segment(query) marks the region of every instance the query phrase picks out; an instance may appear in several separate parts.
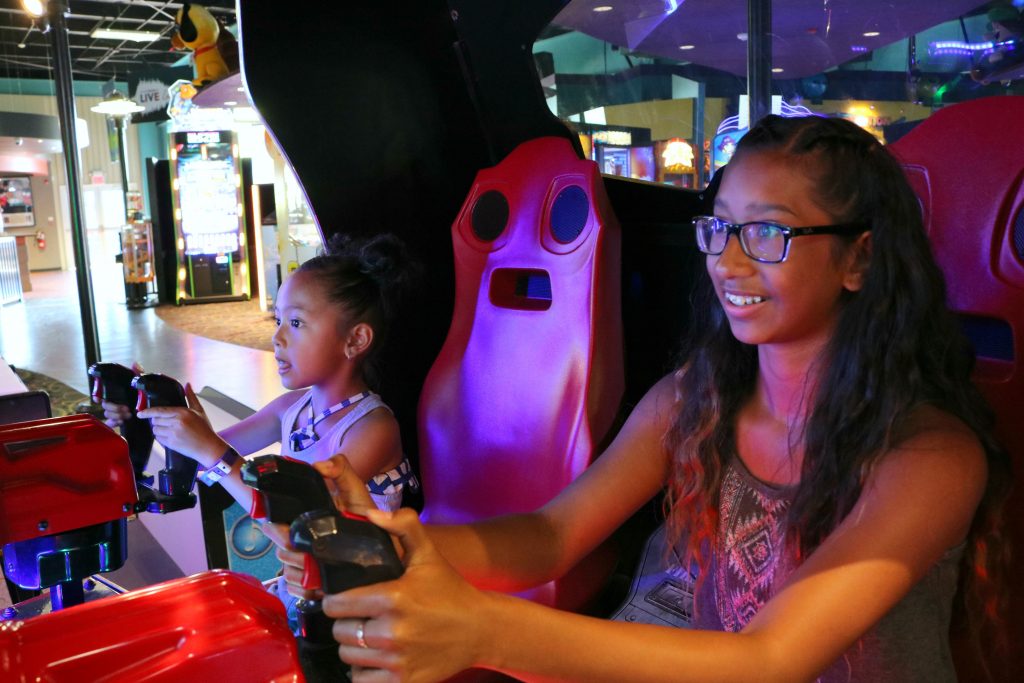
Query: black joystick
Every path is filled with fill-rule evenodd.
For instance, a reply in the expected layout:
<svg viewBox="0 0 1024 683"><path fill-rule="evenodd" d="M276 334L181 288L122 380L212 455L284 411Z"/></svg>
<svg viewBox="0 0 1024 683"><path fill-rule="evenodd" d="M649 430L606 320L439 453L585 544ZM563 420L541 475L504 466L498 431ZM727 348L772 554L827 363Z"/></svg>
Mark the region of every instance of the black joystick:
<svg viewBox="0 0 1024 683"><path fill-rule="evenodd" d="M331 514L335 507L322 475L307 463L291 458L275 455L264 455L248 459L241 469L241 480L255 490L250 515L255 519L266 519L275 523L290 525L309 514ZM306 679L311 683L345 680L347 668L337 655L337 645L332 636L333 620L323 614L321 601L299 599L296 604L299 627L298 645L300 662Z"/></svg>
<svg viewBox="0 0 1024 683"><path fill-rule="evenodd" d="M97 403L107 401L127 406L131 409L131 416L120 425L120 432L127 442L131 461L137 485L148 486L152 484L154 477L144 472L150 456L154 439L150 422L137 417L135 408L137 401L137 392L132 383L136 375L134 371L120 364L104 362L97 362L88 367L88 375L93 378L91 397Z"/></svg>
<svg viewBox="0 0 1024 683"><path fill-rule="evenodd" d="M158 472L157 489L153 491L152 499L146 502L145 509L150 512L165 513L194 507L197 499L195 494L191 493L195 483L198 466L196 461L173 450L165 448L165 467ZM136 411L152 407L188 407L184 389L174 378L154 372L135 376L131 384L137 391Z"/></svg>

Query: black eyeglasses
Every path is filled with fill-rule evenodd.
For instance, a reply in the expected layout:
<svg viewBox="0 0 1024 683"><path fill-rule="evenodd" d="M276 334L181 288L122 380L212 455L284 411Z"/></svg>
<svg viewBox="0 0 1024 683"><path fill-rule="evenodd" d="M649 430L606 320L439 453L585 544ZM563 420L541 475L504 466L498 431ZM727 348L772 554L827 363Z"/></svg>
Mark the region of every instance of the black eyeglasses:
<svg viewBox="0 0 1024 683"><path fill-rule="evenodd" d="M734 234L738 235L742 251L751 259L764 263L781 263L787 258L791 238L799 236L821 234L854 234L870 230L869 226L862 224L841 224L795 228L773 222L759 221L735 224L713 216L698 216L691 220L695 229L698 248L704 253L710 255L720 255L724 250L730 235Z"/></svg>

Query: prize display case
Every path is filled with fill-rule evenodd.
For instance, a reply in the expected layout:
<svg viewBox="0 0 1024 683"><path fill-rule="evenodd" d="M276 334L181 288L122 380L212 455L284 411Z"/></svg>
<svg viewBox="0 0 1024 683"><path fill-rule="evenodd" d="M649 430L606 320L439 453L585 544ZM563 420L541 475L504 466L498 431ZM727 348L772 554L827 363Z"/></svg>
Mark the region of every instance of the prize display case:
<svg viewBox="0 0 1024 683"><path fill-rule="evenodd" d="M249 268L246 244L244 199L241 164L234 132L223 131L185 131L173 133L171 137L170 165L177 262L177 304L249 299L250 294Z"/></svg>
<svg viewBox="0 0 1024 683"><path fill-rule="evenodd" d="M151 221L134 221L122 228L120 235L122 252L122 260L126 297L127 308L139 308L156 304L156 284L154 262L153 233Z"/></svg>

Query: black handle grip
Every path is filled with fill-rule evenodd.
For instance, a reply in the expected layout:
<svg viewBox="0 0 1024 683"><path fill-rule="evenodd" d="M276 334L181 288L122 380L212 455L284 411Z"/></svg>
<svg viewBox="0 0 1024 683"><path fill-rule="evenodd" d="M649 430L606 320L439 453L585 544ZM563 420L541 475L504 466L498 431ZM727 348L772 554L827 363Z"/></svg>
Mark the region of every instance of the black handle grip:
<svg viewBox="0 0 1024 683"><path fill-rule="evenodd" d="M165 449L165 468L158 473L158 492L165 496L179 497L188 496L194 486L198 467L198 462L171 449ZM188 407L185 392L181 384L171 377L156 373L149 373L135 376L131 384L145 399L145 404L149 407Z"/></svg>
<svg viewBox="0 0 1024 683"><path fill-rule="evenodd" d="M120 427L120 432L127 442L136 482L144 484L151 483L152 478L146 475L144 471L150 456L154 439L150 422L136 417L137 392L132 383L137 374L133 370L120 364L105 362L91 364L87 372L93 378L92 399L97 402L107 401L131 407L131 415Z"/></svg>
<svg viewBox="0 0 1024 683"><path fill-rule="evenodd" d="M248 460L243 466L241 472L242 481L254 489L259 499L251 513L253 517L264 517L272 522L289 525L304 512L315 510L334 510L334 504L322 475L307 463L280 455L262 455Z"/></svg>
<svg viewBox="0 0 1024 683"><path fill-rule="evenodd" d="M331 510L318 510L300 515L290 526L290 540L295 549L310 554L318 566L323 590L327 593L335 593L370 584L397 579L403 574L404 569L388 533L364 518Z"/></svg>

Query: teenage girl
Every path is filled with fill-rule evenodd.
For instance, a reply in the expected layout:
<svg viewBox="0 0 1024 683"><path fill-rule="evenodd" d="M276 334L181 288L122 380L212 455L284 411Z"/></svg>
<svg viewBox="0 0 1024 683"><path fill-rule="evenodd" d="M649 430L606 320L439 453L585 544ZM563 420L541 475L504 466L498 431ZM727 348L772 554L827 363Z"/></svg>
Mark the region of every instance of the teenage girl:
<svg viewBox="0 0 1024 683"><path fill-rule="evenodd" d="M603 456L553 501L536 512L459 526L423 527L413 512L369 513L370 518L398 538L407 570L401 579L325 597L342 658L354 665L355 681L435 681L476 665L528 680L624 681L954 681L948 630L960 571L967 571L968 597L993 597L993 554L998 549L997 508L1006 480L1004 455L988 436L989 414L969 381L970 354L944 304L944 286L923 231L919 206L896 161L871 135L846 121L816 117L790 119L768 116L744 136L722 180L711 215L693 220L698 246L706 256L702 323L680 369L652 387ZM696 567L695 616L690 629L608 621L558 611L496 592L522 589L563 575L652 497L666 490L669 537L688 568ZM356 509L369 505L348 465L340 457L318 465ZM299 583L301 556L279 550L290 585Z"/></svg>
<svg viewBox="0 0 1024 683"><path fill-rule="evenodd" d="M150 419L155 437L163 445L198 461L204 470L199 479L210 484L218 481L246 510L250 509L253 490L240 480L241 454L251 454L280 440L281 454L312 463L343 452L381 510L398 509L405 487L417 485L401 447L398 423L390 410L369 387L366 370L395 316L396 300L409 278L411 265L401 242L388 234L360 244L336 235L326 252L304 263L280 288L274 312L277 329L272 339L279 374L285 388L293 390L280 396L249 417L217 433L213 431L191 387L186 385L188 408L153 407L139 412L140 417ZM124 418L126 407L104 402L108 425Z"/></svg>

